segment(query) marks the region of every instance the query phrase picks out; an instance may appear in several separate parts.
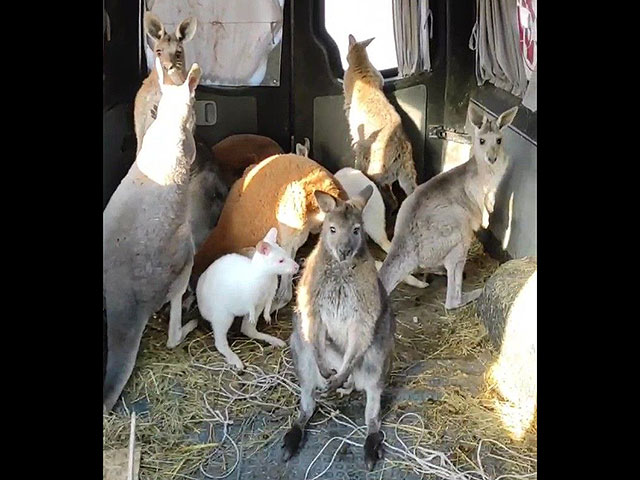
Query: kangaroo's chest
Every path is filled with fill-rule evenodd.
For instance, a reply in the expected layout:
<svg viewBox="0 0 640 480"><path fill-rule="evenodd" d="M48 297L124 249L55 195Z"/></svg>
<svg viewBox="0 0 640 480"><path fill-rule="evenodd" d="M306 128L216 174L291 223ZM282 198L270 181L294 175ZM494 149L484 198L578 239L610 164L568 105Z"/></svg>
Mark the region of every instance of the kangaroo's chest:
<svg viewBox="0 0 640 480"><path fill-rule="evenodd" d="M346 274L337 282L334 278L324 283L318 293L316 300L319 308L320 318L326 327L328 338L343 351L349 343L349 336L355 330L353 326L361 321L363 315L367 312L369 305L367 305L366 296L357 283L353 275Z"/></svg>

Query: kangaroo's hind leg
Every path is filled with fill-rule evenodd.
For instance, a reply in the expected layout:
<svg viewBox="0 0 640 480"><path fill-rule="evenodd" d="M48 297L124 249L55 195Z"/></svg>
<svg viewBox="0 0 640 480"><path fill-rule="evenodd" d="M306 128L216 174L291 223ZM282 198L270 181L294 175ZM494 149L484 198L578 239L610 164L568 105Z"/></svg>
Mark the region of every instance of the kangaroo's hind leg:
<svg viewBox="0 0 640 480"><path fill-rule="evenodd" d="M463 306L478 298L482 292L482 289L477 289L470 292L462 293L463 272L466 261L466 250L461 244L457 244L451 251L444 260L444 264L447 271L447 287L445 308L449 310Z"/></svg>
<svg viewBox="0 0 640 480"><path fill-rule="evenodd" d="M367 435L364 446L365 460L365 464L370 472L373 468L377 460L381 459L383 454L382 444L384 437L380 429L381 425L380 414L380 408L382 388L382 382L378 381L370 381L365 387L366 396L365 419L367 426Z"/></svg>
<svg viewBox="0 0 640 480"><path fill-rule="evenodd" d="M136 303L133 292L116 292L107 296L107 361L105 377L103 387L103 411L110 411L117 401L133 370L143 332L149 317L152 313Z"/></svg>
<svg viewBox="0 0 640 480"><path fill-rule="evenodd" d="M187 288L193 264L193 255L189 260L170 288L168 297L171 303L169 327L169 331L167 343L167 348L175 348L185 339L187 335L197 327L197 319L192 320L183 326L182 323L182 298Z"/></svg>

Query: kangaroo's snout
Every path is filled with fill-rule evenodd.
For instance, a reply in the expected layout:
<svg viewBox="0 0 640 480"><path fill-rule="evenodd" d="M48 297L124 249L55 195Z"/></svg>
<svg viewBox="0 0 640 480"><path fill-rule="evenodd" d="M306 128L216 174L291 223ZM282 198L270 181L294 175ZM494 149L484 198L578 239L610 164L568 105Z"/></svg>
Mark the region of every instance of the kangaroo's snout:
<svg viewBox="0 0 640 480"><path fill-rule="evenodd" d="M352 253L352 249L348 248L344 249L339 249L339 256L341 261L343 261L350 257L351 253Z"/></svg>

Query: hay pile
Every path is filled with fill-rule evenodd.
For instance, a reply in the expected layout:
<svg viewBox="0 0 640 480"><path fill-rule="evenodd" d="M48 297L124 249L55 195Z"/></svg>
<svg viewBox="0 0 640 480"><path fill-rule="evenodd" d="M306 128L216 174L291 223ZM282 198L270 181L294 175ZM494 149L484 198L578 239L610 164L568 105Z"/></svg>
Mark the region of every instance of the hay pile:
<svg viewBox="0 0 640 480"><path fill-rule="evenodd" d="M533 422L536 414L537 394L537 266L535 258L527 257L507 262L500 267L487 282L483 292L477 303L479 315L488 329L491 340L500 353L498 359L491 367L489 374L489 380L503 398L496 400L496 408L502 412L503 421L514 437L520 440Z"/></svg>
<svg viewBox="0 0 640 480"><path fill-rule="evenodd" d="M103 416L103 438L105 450L127 447L129 431L129 411L135 406L137 413L137 444L141 449L140 479L169 479L202 478L204 473L217 477L232 472L240 455L244 458L259 455L281 441L297 412L299 391L288 348L280 350L230 332L230 343L248 368L241 376L234 373L215 349L212 334L202 326L192 333L185 343L173 351L166 348L167 319L154 317L147 326L134 373L124 392L124 410ZM536 452L535 429L530 429L520 442L513 440L503 426L500 412L495 406L496 390L485 378L485 372L497 357L474 305L447 313L444 308L446 281L440 279L423 291L401 284L391 297L398 324L394 362L389 386L390 402L383 405L382 422L385 433L385 460L377 465L377 470L398 469L415 474L420 478L456 478L460 480L487 480L501 474L519 475L523 478L536 478ZM365 436L363 411L356 417L342 414L344 404L362 400L364 394L355 393L340 402L335 394L320 400L312 423L315 436L340 428L349 433L329 439L316 458L324 455L332 463L343 444L363 445ZM498 267L498 263L485 255L480 244L476 242L470 253L464 290L482 286ZM286 340L291 332L290 307L280 311L274 325L258 329ZM258 433L239 445L232 429L252 422L260 417ZM306 479L321 478L322 470L312 462L307 471ZM423 400L400 395L398 391L429 392Z"/></svg>

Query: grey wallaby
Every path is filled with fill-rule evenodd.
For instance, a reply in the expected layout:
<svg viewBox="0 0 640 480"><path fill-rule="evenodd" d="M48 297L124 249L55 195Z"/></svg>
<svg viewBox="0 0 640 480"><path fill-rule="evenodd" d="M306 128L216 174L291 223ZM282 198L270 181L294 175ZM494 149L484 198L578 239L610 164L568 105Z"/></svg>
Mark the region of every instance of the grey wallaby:
<svg viewBox="0 0 640 480"><path fill-rule="evenodd" d="M156 67L162 91L156 119L145 134L140 151L134 163L112 196L103 214L103 292L106 305L108 350L106 373L103 388L103 407L106 412L113 407L132 372L143 331L150 316L162 307L164 303L171 302L168 348L175 347L198 324L195 320L182 327L181 300L187 286L193 263L194 247L189 220L189 187L190 171L196 152L192 130L195 119L193 108L194 94L201 75L200 66L193 64L183 85L177 86L162 84L163 73L161 63L157 58Z"/></svg>
<svg viewBox="0 0 640 480"><path fill-rule="evenodd" d="M467 162L446 172L439 174L420 186L403 202L398 213L392 244L380 271L380 277L388 293L392 292L402 279L419 267L435 273L445 269L447 276L447 290L445 308L450 309L460 307L476 299L481 294L481 288L467 293L462 292L463 271L467 254L475 232L482 226L487 227L489 215L494 209L496 190L506 171L508 160L503 143L503 131L511 124L517 113L517 106L505 111L495 120L490 120L475 104L469 104L468 116L473 127L471 157Z"/></svg>
<svg viewBox="0 0 640 480"><path fill-rule="evenodd" d="M318 243L307 259L305 268L297 289L297 308L293 317L294 329L290 341L292 356L301 389L300 412L298 418L284 438L283 457L286 461L299 450L305 426L315 410L315 395L337 389L338 393L349 393L353 388L366 391L365 419L368 430L365 446L365 462L370 471L381 456L383 435L380 431L380 399L390 370L394 343L395 321L385 290L378 278L374 260L367 247L367 237L363 226L362 211L374 190L369 184L354 198L344 201L321 191L314 192L318 204L326 214Z"/></svg>

